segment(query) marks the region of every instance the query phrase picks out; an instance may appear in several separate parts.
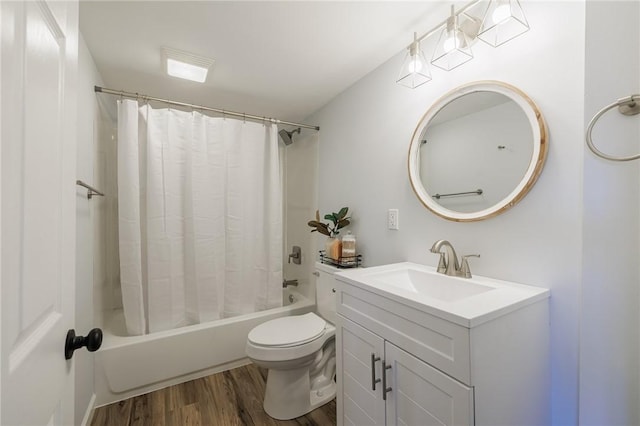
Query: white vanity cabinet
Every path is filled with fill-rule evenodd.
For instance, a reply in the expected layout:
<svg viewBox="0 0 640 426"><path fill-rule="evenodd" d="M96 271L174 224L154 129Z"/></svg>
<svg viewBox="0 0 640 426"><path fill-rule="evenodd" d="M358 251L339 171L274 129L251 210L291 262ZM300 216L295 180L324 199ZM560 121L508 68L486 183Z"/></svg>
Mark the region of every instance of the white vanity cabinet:
<svg viewBox="0 0 640 426"><path fill-rule="evenodd" d="M447 319L412 302L337 274L337 407L338 425L417 425L544 425L549 423L549 376L548 353L549 346L548 295L539 292L529 300L522 300L510 309L503 309L497 314L467 319L444 315Z"/></svg>
<svg viewBox="0 0 640 426"><path fill-rule="evenodd" d="M336 344L341 349L337 353L337 391L339 403L337 407L338 419L344 419L344 425L385 425L385 406L383 401L381 381L374 384L377 379L381 377L381 365L379 361L384 354L384 340L375 334L340 316L336 330Z"/></svg>
<svg viewBox="0 0 640 426"><path fill-rule="evenodd" d="M338 359L339 382L338 412L339 424L350 425L428 425L432 424L473 425L473 389L453 379L405 351L343 317L339 321L337 336L341 350ZM383 374L383 360L386 368Z"/></svg>

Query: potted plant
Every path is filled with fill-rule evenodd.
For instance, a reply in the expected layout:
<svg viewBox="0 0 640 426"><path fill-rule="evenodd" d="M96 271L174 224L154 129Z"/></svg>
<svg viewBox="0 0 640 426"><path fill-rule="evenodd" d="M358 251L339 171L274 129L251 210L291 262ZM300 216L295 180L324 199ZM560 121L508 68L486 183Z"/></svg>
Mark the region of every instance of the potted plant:
<svg viewBox="0 0 640 426"><path fill-rule="evenodd" d="M341 243L337 236L339 234L339 230L349 225L350 223L350 217L347 217L348 207L342 207L339 212L324 215L324 219L329 221L329 223L324 223L320 221L320 215L318 209L316 212L316 219L308 222L308 226L313 228L310 232L318 232L329 237L325 243L326 255L335 260L339 260L341 256Z"/></svg>

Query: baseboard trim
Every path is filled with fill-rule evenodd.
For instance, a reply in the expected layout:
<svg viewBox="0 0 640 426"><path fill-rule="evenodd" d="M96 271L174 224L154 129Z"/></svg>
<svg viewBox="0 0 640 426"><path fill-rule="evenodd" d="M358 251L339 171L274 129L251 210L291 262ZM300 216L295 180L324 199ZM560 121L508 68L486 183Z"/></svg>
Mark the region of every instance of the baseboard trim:
<svg viewBox="0 0 640 426"><path fill-rule="evenodd" d="M93 393L86 410L85 414L81 423L81 426L88 426L91 422L92 421L95 410L96 395L97 394Z"/></svg>

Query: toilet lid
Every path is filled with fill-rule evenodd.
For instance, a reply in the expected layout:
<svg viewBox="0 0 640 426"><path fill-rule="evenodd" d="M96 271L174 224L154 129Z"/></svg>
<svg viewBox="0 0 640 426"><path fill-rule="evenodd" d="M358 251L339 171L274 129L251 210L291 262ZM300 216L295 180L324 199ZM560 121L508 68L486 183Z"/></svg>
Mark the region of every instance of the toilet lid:
<svg viewBox="0 0 640 426"><path fill-rule="evenodd" d="M313 313L308 313L303 315L284 317L271 320L259 325L251 330L248 336L249 341L254 344L264 346L293 346L300 345L315 340L323 334L326 323L326 321Z"/></svg>

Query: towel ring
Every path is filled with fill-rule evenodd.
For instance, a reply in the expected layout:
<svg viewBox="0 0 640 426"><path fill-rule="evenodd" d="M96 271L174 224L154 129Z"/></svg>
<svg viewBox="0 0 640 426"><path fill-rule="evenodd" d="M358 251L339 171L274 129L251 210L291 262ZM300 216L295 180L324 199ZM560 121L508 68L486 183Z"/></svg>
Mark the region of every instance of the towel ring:
<svg viewBox="0 0 640 426"><path fill-rule="evenodd" d="M628 97L622 98L600 110L592 119L587 127L586 136L586 141L589 148L593 153L602 158L613 161L628 161L640 158L640 154L624 157L616 157L605 154L600 151L594 146L591 135L594 125L600 117L613 108L618 107L618 111L623 115L632 116L640 113L640 95L636 94ZM639 102L635 102L637 98Z"/></svg>

